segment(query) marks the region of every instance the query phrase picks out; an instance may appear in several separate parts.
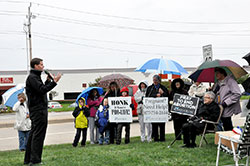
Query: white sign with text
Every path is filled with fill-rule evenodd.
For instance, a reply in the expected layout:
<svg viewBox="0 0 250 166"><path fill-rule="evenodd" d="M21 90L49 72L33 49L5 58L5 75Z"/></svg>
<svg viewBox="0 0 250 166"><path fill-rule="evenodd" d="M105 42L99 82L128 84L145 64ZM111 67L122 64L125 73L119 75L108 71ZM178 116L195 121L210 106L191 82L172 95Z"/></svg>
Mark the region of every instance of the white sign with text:
<svg viewBox="0 0 250 166"><path fill-rule="evenodd" d="M167 97L153 98L149 98L145 97L143 100L143 108L144 122L147 123L152 123L157 122L155 123L162 122L167 122L168 120L168 99Z"/></svg>
<svg viewBox="0 0 250 166"><path fill-rule="evenodd" d="M130 107L131 101L131 97L110 97L108 98L109 108L109 118L110 122L126 122L131 123L132 121L132 109Z"/></svg>

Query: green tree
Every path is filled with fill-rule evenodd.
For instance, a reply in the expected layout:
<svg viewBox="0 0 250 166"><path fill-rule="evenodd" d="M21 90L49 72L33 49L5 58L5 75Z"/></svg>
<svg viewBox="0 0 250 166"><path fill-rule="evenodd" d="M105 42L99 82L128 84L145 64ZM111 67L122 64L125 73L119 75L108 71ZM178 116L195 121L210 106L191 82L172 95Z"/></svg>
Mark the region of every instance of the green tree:
<svg viewBox="0 0 250 166"><path fill-rule="evenodd" d="M94 83L91 82L87 84L89 84L89 87L94 87L98 86L99 82L100 81L102 77L101 76L97 78L96 78Z"/></svg>

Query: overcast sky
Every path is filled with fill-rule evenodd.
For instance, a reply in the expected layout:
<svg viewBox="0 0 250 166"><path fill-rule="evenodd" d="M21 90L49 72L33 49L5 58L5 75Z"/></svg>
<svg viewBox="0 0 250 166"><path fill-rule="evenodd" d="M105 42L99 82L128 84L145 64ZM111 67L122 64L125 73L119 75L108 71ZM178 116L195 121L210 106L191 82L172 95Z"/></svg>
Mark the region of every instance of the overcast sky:
<svg viewBox="0 0 250 166"><path fill-rule="evenodd" d="M56 0L33 0L31 11L35 17L32 20L32 35L33 57L39 57L44 59L45 68L54 69L80 69L122 67L136 67L153 58L163 58L175 60L185 67L196 67L203 62L202 46L212 43L213 49L213 59L230 59L235 61L241 65L247 65L246 61L241 58L250 51L250 14L249 10L250 0L155 0ZM27 70L27 62L26 39L23 25L26 21L26 16L28 9L29 1L0 0L0 70Z"/></svg>

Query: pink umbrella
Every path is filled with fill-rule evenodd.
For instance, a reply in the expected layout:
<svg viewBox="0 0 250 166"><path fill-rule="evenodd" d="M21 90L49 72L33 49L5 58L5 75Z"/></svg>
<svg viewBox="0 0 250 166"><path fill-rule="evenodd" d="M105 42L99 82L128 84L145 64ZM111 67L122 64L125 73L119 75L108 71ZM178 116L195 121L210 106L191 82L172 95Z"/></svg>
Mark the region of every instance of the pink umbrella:
<svg viewBox="0 0 250 166"><path fill-rule="evenodd" d="M107 75L102 78L99 82L99 86L104 88L108 88L109 84L112 82L116 82L120 88L127 86L134 83L134 80L129 77L125 75L119 74L109 74L111 75Z"/></svg>

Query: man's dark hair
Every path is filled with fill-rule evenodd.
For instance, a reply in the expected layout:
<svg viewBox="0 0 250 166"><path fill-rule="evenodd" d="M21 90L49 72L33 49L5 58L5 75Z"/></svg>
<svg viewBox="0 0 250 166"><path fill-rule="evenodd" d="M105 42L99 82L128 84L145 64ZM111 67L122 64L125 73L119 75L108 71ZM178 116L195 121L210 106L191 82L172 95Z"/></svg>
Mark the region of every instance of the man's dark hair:
<svg viewBox="0 0 250 166"><path fill-rule="evenodd" d="M34 68L36 66L34 65L39 65L41 61L44 61L42 59L38 58L33 58L30 63L31 68Z"/></svg>
<svg viewBox="0 0 250 166"><path fill-rule="evenodd" d="M216 67L215 70L215 72L218 72L222 74L226 77L227 75L226 71L222 68Z"/></svg>

